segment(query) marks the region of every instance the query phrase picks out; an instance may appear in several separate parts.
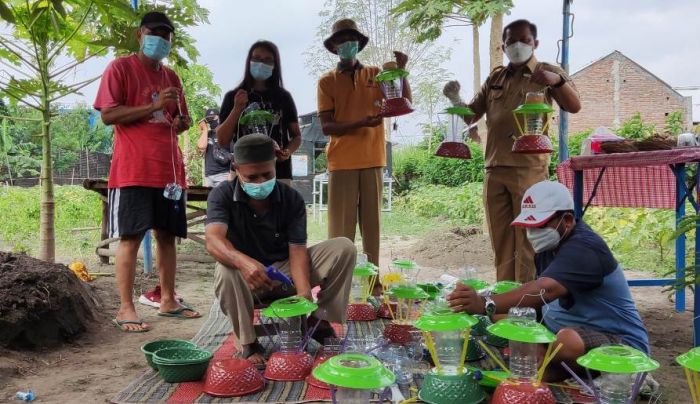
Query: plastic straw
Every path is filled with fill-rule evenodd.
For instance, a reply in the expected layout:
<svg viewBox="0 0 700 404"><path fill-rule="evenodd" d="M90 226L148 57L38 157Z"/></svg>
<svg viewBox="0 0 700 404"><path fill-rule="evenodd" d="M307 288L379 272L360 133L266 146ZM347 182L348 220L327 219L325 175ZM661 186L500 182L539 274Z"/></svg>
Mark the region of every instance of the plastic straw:
<svg viewBox="0 0 700 404"><path fill-rule="evenodd" d="M500 358L499 358L492 352L490 348L488 348L484 342L480 340L476 340L481 347L491 358L497 364L505 371L509 373L510 373L510 371Z"/></svg>
<svg viewBox="0 0 700 404"><path fill-rule="evenodd" d="M470 332L470 328L467 328L465 333L464 334L464 338L465 342L464 342L460 358L459 366L458 370L459 368L460 373L464 373L464 365L466 358L466 354L467 354Z"/></svg>
<svg viewBox="0 0 700 404"><path fill-rule="evenodd" d="M592 376L589 369L588 368L584 368L587 376L590 382L590 385L593 392L595 398L598 403L601 403L600 397L598 393L598 391L594 384Z"/></svg>
<svg viewBox="0 0 700 404"><path fill-rule="evenodd" d="M567 364L563 361L562 360L561 365L579 384L580 384L583 389L585 389L587 393L591 394L595 397L597 397L597 394L595 392L595 387L593 387L593 388L583 381Z"/></svg>
<svg viewBox="0 0 700 404"><path fill-rule="evenodd" d="M548 346L547 352L544 357L542 365L538 371L537 384L541 384L544 374L546 368L562 347L563 345L561 342L552 353L551 349L553 345L551 342Z"/></svg>
<svg viewBox="0 0 700 404"><path fill-rule="evenodd" d="M435 367L439 373L441 371L441 367L437 357L434 344L431 333L429 332L425 332L426 345L435 365Z"/></svg>
<svg viewBox="0 0 700 404"><path fill-rule="evenodd" d="M693 402L694 404L698 404L698 400L692 379L692 375L690 370L688 368L684 368L684 371L685 375Z"/></svg>
<svg viewBox="0 0 700 404"><path fill-rule="evenodd" d="M384 301L384 302L386 305L392 319L394 320L396 319L392 309L391 310L391 306L389 298L385 295L383 295ZM398 308L398 305L397 306Z"/></svg>
<svg viewBox="0 0 700 404"><path fill-rule="evenodd" d="M636 399L639 394L642 385L648 373L649 372L644 372L637 375L633 387L632 392L628 400L628 404L632 404L636 402Z"/></svg>
<svg viewBox="0 0 700 404"><path fill-rule="evenodd" d="M694 382L694 385L697 397L698 397L698 400L700 400L700 381L698 376L698 372L694 372L693 370L692 374Z"/></svg>

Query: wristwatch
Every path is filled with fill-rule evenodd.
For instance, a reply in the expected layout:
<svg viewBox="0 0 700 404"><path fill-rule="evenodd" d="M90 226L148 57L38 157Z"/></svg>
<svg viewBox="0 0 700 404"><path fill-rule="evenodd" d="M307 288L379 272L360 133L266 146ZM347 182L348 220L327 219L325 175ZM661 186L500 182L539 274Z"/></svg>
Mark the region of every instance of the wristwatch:
<svg viewBox="0 0 700 404"><path fill-rule="evenodd" d="M484 311L487 316L489 316L493 315L496 311L496 305L494 301L492 300L490 295L486 295L485 297L484 295L485 302L484 307Z"/></svg>
<svg viewBox="0 0 700 404"><path fill-rule="evenodd" d="M555 84L550 86L552 88L559 88L563 86L566 82L566 79L560 74L559 73L560 80L559 82Z"/></svg>

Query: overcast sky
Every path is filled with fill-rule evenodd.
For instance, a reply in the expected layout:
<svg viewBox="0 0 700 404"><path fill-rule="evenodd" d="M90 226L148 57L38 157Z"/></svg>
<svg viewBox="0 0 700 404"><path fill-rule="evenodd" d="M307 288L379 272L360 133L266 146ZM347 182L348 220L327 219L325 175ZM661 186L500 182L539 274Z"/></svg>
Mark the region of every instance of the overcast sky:
<svg viewBox="0 0 700 404"><path fill-rule="evenodd" d="M573 72L614 50L620 51L675 87L700 86L700 43L700 29L697 21L700 14L700 0L575 0L571 10L575 14L574 35L571 40L570 71ZM200 4L210 10L210 24L190 29L200 51L199 63L206 65L212 70L216 82L225 93L241 80L245 57L250 44L259 39L269 39L280 47L285 85L294 97L300 114L315 111L316 80L306 72L302 53L314 42L316 29L321 20L318 14L323 7L324 0L258 0L249 2L222 0L200 0ZM540 47L535 51L539 60L554 63L557 52L557 41L562 35L562 0L514 0L515 5L510 14L503 19L505 23L522 17L538 24ZM440 42L453 48L452 58L443 65L462 83L465 98L470 97L472 89L471 44L471 29L467 27L447 28ZM75 74L77 79L101 73L109 60L101 59L90 63ZM486 77L488 66L488 24L481 30L482 77ZM399 137L406 139L413 137L414 128L409 120L401 126ZM97 85L85 89L85 101L92 104ZM700 103L700 97L695 97L694 103Z"/></svg>

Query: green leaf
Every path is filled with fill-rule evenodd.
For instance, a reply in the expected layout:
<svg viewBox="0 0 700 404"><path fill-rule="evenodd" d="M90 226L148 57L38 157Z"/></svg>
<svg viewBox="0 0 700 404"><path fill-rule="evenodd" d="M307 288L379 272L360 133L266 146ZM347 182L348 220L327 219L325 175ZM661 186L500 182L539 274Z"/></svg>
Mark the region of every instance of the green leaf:
<svg viewBox="0 0 700 404"><path fill-rule="evenodd" d="M0 18L1 18L6 21L13 24L16 22L14 13L8 5L6 1L0 1Z"/></svg>

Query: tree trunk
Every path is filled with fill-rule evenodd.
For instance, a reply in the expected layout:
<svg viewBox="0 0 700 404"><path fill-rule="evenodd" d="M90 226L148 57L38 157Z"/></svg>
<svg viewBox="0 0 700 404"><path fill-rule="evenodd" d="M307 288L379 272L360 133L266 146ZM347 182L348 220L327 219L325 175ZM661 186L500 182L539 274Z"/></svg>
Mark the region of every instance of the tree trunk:
<svg viewBox="0 0 700 404"><path fill-rule="evenodd" d="M55 233L54 224L55 220L53 178L52 173L51 139L50 135L51 113L48 66L47 60L48 50L45 46L41 48L41 53L39 62L42 88L41 101L42 111L42 164L40 176L41 190L40 233L40 246L39 259L53 263L55 259Z"/></svg>
<svg viewBox="0 0 700 404"><path fill-rule="evenodd" d="M501 13L492 17L491 21L490 40L490 71L498 67L503 65L503 53L501 48L502 42L503 14Z"/></svg>

